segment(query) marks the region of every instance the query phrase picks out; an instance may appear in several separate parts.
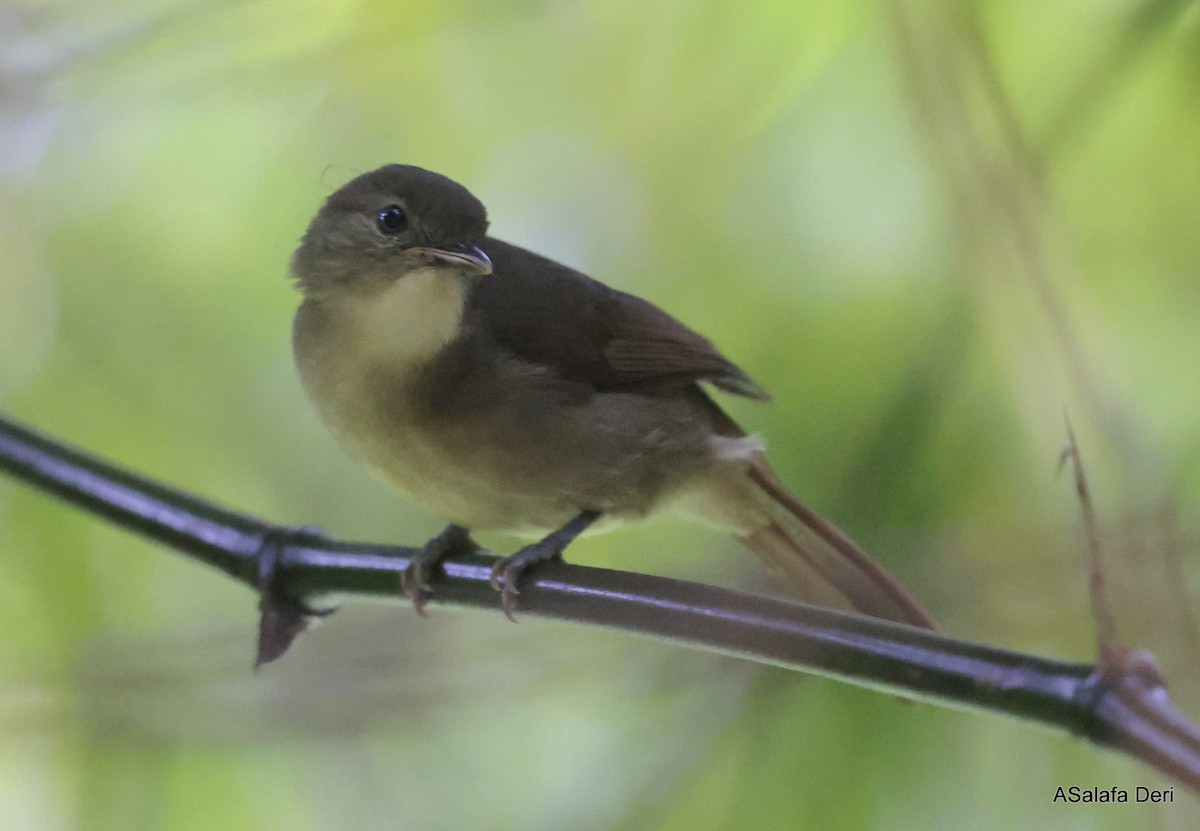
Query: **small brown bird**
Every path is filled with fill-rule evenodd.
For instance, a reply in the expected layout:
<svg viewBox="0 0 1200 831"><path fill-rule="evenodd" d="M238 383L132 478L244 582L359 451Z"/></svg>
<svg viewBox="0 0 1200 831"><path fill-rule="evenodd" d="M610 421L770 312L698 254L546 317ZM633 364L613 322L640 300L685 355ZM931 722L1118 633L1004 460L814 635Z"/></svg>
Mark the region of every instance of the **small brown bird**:
<svg viewBox="0 0 1200 831"><path fill-rule="evenodd" d="M320 416L347 450L406 496L453 523L415 557L405 587L420 609L428 598L430 571L446 556L476 548L467 529L539 534L542 539L497 562L492 578L511 617L521 571L557 555L584 530L673 508L735 535L804 600L929 628L932 621L899 583L844 535L789 494L767 463L760 441L748 435L713 402L701 384L763 401L770 396L704 338L652 304L522 248L488 237L486 209L467 189L445 177L413 166L390 165L360 176L331 195L312 221L293 259L290 272L305 295L294 322L294 351L305 390Z"/></svg>

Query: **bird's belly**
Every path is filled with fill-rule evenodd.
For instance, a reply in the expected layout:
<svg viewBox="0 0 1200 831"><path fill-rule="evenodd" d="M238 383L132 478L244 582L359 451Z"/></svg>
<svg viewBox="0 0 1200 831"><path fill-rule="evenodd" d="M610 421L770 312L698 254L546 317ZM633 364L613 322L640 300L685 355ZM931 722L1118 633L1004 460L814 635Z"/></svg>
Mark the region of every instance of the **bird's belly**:
<svg viewBox="0 0 1200 831"><path fill-rule="evenodd" d="M516 490L476 453L446 440L445 431L406 413L399 407L382 414L371 410L372 394L347 391L346 395L320 397L317 409L322 419L349 454L366 466L372 473L413 502L447 520L470 528L534 532L566 523L570 512L559 507L553 494L532 493L527 489Z"/></svg>
<svg viewBox="0 0 1200 831"><path fill-rule="evenodd" d="M379 398L365 389L320 397L317 411L343 447L377 476L411 501L448 521L476 530L496 530L528 534L542 533L562 526L579 511L577 490L539 464L527 435L501 429L504 425L491 422L483 425L418 416L403 404L381 410L371 405Z"/></svg>
<svg viewBox="0 0 1200 831"><path fill-rule="evenodd" d="M616 400L602 395L575 407L551 407L532 391L518 408L501 406L468 409L468 413L408 414L404 407L393 407L371 419L329 414L326 420L352 454L412 501L452 522L472 529L534 534L556 529L583 510L598 510L612 520L636 518L656 510L692 478L706 470L712 460L709 432L671 423L669 413L643 409L657 406L655 402Z"/></svg>
<svg viewBox="0 0 1200 831"><path fill-rule="evenodd" d="M385 445L365 448L362 457L373 472L412 501L449 521L475 530L498 530L516 533L539 534L564 525L578 511L559 493L545 488L517 487L483 457L483 453L447 446L440 436L414 426L401 436L391 436Z"/></svg>

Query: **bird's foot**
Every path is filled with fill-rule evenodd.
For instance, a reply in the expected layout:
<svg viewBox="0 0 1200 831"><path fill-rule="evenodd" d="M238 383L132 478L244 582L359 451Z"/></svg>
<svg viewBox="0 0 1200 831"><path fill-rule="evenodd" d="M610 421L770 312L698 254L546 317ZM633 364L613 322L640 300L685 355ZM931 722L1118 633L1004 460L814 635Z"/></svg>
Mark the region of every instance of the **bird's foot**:
<svg viewBox="0 0 1200 831"><path fill-rule="evenodd" d="M425 608L434 595L428 581L435 571L449 558L480 552L483 548L470 538L468 530L461 526L451 524L424 545L412 558L408 566L401 574L401 592L411 599L417 613L423 617L427 616Z"/></svg>
<svg viewBox="0 0 1200 831"><path fill-rule="evenodd" d="M515 611L519 591L516 584L525 572L539 564L554 559L561 559L563 550L581 533L601 516L601 512L588 510L582 512L560 529L552 532L539 541L524 547L508 557L502 558L493 566L490 581L493 588L501 593L502 609L510 621L516 622Z"/></svg>
<svg viewBox="0 0 1200 831"><path fill-rule="evenodd" d="M500 559L493 567L490 580L492 587L501 593L501 600L503 611L510 621L516 622L515 611L519 590L516 583L523 574L538 564L554 559L560 559L567 543L554 539L552 535L537 542L524 547L511 555Z"/></svg>

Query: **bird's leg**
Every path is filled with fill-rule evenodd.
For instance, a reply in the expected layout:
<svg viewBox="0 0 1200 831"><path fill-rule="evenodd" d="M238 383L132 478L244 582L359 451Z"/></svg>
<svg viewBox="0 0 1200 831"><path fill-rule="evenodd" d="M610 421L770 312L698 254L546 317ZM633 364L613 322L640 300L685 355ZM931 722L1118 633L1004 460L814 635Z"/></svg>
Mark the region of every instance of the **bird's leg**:
<svg viewBox="0 0 1200 831"><path fill-rule="evenodd" d="M451 524L425 544L412 558L408 566L401 574L401 592L411 598L418 614L426 616L425 608L432 596L432 591L428 581L434 570L440 567L447 559L480 551L482 547L469 537L468 529L462 526Z"/></svg>
<svg viewBox="0 0 1200 831"><path fill-rule="evenodd" d="M552 532L539 541L524 547L513 554L498 561L492 569L491 580L492 587L501 592L502 606L507 617L515 622L514 610L519 592L516 586L518 580L525 571L541 562L560 557L566 547L601 516L601 511L589 510L580 513L562 527Z"/></svg>

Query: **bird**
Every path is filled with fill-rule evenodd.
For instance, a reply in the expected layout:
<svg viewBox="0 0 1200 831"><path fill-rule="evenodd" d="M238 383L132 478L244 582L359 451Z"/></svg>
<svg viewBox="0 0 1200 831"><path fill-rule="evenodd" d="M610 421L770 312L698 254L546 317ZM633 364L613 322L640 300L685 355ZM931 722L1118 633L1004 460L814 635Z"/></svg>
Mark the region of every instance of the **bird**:
<svg viewBox="0 0 1200 831"><path fill-rule="evenodd" d="M443 175L413 165L389 164L350 180L324 200L291 258L290 274L303 296L293 322L293 350L303 388L316 413L347 452L407 498L448 521L446 528L417 551L403 575L403 587L422 613L433 592L429 581L446 558L480 550L470 533L494 529L536 539L496 563L491 575L505 613L513 619L522 575L562 553L577 536L672 510L737 537L800 600L925 628L935 624L897 579L833 525L790 494L766 459L762 440L745 432L712 398L711 390L766 401L768 393L703 337L657 306L536 253L488 235L487 209L466 187Z"/></svg>

